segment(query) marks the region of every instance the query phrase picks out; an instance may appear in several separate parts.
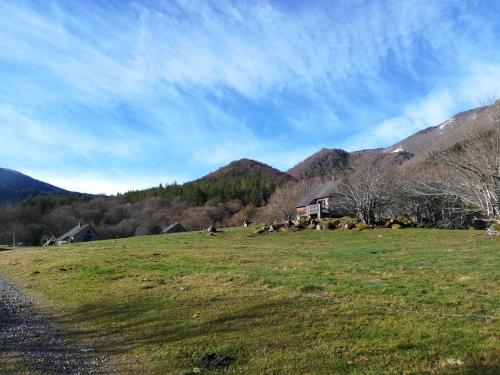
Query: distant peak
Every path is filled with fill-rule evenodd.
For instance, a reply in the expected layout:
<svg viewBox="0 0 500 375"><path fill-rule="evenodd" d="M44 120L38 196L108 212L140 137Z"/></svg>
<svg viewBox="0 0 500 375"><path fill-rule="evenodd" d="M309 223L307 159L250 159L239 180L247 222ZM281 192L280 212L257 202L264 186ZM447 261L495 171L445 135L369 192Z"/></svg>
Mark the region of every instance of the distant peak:
<svg viewBox="0 0 500 375"><path fill-rule="evenodd" d="M287 174L276 169L262 162L247 158L243 158L238 160L233 161L226 165L211 173L204 177L217 177L222 175L233 174L262 174L283 175Z"/></svg>

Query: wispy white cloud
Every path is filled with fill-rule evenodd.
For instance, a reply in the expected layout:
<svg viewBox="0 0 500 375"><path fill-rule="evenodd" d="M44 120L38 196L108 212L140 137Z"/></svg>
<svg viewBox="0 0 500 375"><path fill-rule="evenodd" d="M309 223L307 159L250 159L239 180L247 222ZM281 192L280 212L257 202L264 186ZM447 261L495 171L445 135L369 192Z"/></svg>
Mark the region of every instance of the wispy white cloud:
<svg viewBox="0 0 500 375"><path fill-rule="evenodd" d="M49 3L4 1L0 6L0 137L13 140L0 153L14 167L30 159L33 166L44 169L48 163L68 175L75 170L120 168L131 173L156 175L160 164L170 174L191 177L239 157L255 157L285 169L319 146L358 148L386 146L415 131L443 120L462 105L468 105L477 93L496 89L493 77L498 77L498 55L491 51L487 57L476 56L474 65L470 60L477 44L492 49L497 36L488 17L472 16L470 3L447 0L438 2L404 1L347 1L290 6L270 1L247 3L224 1L215 2L186 0L163 2L137 0L115 6L110 3L53 1ZM128 178L113 173L115 184L127 184ZM449 74L443 74L442 65L451 69ZM98 181L104 181L100 176L88 176Z"/></svg>
<svg viewBox="0 0 500 375"><path fill-rule="evenodd" d="M63 171L64 173L52 170L30 169L25 169L21 171L35 178L70 191L84 192L94 194L102 194L113 195L119 193L124 193L128 191L147 188L176 181L180 183L187 181L186 176L178 175L156 175L136 173L130 174L115 170L99 171L98 169L92 170L80 170L72 172Z"/></svg>
<svg viewBox="0 0 500 375"><path fill-rule="evenodd" d="M484 104L492 99L496 99L500 98L500 63L494 64L488 63L474 62L470 67L467 74L458 86L457 98L467 103Z"/></svg>
<svg viewBox="0 0 500 375"><path fill-rule="evenodd" d="M0 135L5 142L0 149L0 155L4 157L18 153L36 160L45 157L50 159L67 158L71 155L86 158L92 158L98 155L104 155L129 159L136 157L143 151L141 146L132 135L127 136L122 133L126 130L111 126L107 129L114 137L104 139L94 136L91 130L77 126L71 126L53 121L47 122L39 120L28 114L24 113L10 105L0 105Z"/></svg>
<svg viewBox="0 0 500 375"><path fill-rule="evenodd" d="M351 151L379 147L387 147L411 135L417 131L440 123L444 121L448 118L455 103L449 91L445 90L431 94L418 102L407 106L400 115L387 119L380 123L375 125L367 130L363 135L357 135L352 137L346 143L346 148Z"/></svg>

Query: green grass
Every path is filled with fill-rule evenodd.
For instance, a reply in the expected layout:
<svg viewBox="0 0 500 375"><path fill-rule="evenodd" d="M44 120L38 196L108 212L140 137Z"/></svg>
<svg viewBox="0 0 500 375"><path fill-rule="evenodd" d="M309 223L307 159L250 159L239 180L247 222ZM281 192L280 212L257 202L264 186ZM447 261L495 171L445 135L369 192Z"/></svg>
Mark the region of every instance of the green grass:
<svg viewBox="0 0 500 375"><path fill-rule="evenodd" d="M309 231L255 235L248 229L230 229L213 237L201 232L106 241L51 248L19 249L0 253L0 270L39 299L87 346L109 353L124 373L180 374L198 367L204 373L283 374L328 374L341 373L364 374L422 374L476 374L499 373L499 361L500 241L477 231L449 231L424 229L354 231ZM218 353L233 357L235 361L226 369L203 369L200 359L206 353Z"/></svg>

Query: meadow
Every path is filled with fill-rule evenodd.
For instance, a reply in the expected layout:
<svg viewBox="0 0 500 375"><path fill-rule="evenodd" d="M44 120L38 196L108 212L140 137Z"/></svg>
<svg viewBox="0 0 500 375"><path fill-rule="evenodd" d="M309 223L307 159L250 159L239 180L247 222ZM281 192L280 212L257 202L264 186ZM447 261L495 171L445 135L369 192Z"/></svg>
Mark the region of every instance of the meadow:
<svg viewBox="0 0 500 375"><path fill-rule="evenodd" d="M110 354L121 374L173 374L205 373L210 374L423 374L498 374L500 367L500 325L498 319L500 303L500 239L486 236L482 231L451 231L432 229L382 229L362 231L323 231L307 230L291 233L280 232L255 235L251 229L237 228L211 235L196 232L93 242L48 248L23 248L0 252L0 272L40 301L45 311L87 348Z"/></svg>

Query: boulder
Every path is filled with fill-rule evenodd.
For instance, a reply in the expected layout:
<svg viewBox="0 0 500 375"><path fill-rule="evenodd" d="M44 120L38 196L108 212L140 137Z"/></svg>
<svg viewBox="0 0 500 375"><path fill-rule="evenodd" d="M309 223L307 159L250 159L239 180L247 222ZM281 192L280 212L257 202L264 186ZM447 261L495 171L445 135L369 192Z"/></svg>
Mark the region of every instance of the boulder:
<svg viewBox="0 0 500 375"><path fill-rule="evenodd" d="M352 223L353 222L349 222L343 225L342 229L346 230L350 230L354 228L355 228L356 224Z"/></svg>
<svg viewBox="0 0 500 375"><path fill-rule="evenodd" d="M356 225L356 224L360 222L361 221L357 218L350 217L346 216L339 219L339 221L337 225L337 228L346 229L353 229Z"/></svg>
<svg viewBox="0 0 500 375"><path fill-rule="evenodd" d="M487 230L487 234L493 236L500 236L500 223L498 223L491 225Z"/></svg>
<svg viewBox="0 0 500 375"><path fill-rule="evenodd" d="M373 227L374 226L361 223L357 223L359 224L356 224L355 229L359 231L367 230L369 229L373 229Z"/></svg>
<svg viewBox="0 0 500 375"><path fill-rule="evenodd" d="M258 228L257 231L256 229L254 233L257 234L261 234L266 233L266 231L265 227L260 227L262 228Z"/></svg>

